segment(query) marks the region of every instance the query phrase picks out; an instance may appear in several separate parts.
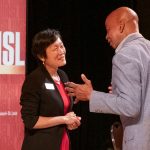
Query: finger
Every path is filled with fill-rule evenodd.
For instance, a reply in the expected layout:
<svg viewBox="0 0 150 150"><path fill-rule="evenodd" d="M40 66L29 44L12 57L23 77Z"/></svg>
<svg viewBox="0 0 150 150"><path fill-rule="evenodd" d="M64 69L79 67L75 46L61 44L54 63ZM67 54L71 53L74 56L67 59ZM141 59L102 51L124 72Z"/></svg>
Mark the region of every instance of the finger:
<svg viewBox="0 0 150 150"><path fill-rule="evenodd" d="M73 124L74 127L76 127L80 126L80 119L79 121L77 117L76 120Z"/></svg>
<svg viewBox="0 0 150 150"><path fill-rule="evenodd" d="M112 90L112 86L109 86L108 89L111 90Z"/></svg>
<svg viewBox="0 0 150 150"><path fill-rule="evenodd" d="M73 130L73 127L71 125L67 125L67 127L69 130Z"/></svg>
<svg viewBox="0 0 150 150"><path fill-rule="evenodd" d="M68 93L68 96L75 97L76 96L75 93Z"/></svg>
<svg viewBox="0 0 150 150"><path fill-rule="evenodd" d="M73 112L69 112L68 114L67 112L67 116L74 117L76 117L76 114Z"/></svg>
<svg viewBox="0 0 150 150"><path fill-rule="evenodd" d="M87 79L87 77L83 74L81 74L81 77L85 84L91 85L91 81Z"/></svg>
<svg viewBox="0 0 150 150"><path fill-rule="evenodd" d="M66 115L68 116L69 115L71 115L71 116L75 114L72 110L70 113L69 111Z"/></svg>
<svg viewBox="0 0 150 150"><path fill-rule="evenodd" d="M76 98L75 97L74 104L76 104L80 101Z"/></svg>
<svg viewBox="0 0 150 150"><path fill-rule="evenodd" d="M67 128L70 130L73 130L78 128L78 126L71 125Z"/></svg>
<svg viewBox="0 0 150 150"><path fill-rule="evenodd" d="M70 87L65 87L66 91L69 93L74 93L74 89Z"/></svg>
<svg viewBox="0 0 150 150"><path fill-rule="evenodd" d="M73 82L66 82L65 84L66 86L72 88L70 87L74 88L78 85Z"/></svg>
<svg viewBox="0 0 150 150"><path fill-rule="evenodd" d="M108 89L109 91L108 92L112 94L112 86L109 86Z"/></svg>

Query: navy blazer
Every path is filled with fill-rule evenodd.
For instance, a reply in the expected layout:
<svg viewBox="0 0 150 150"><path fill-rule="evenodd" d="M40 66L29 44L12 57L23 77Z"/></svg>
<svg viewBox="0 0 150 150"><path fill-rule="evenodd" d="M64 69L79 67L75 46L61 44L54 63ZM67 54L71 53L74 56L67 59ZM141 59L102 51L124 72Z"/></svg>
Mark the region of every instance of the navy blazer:
<svg viewBox="0 0 150 150"><path fill-rule="evenodd" d="M20 100L21 100L20 104L22 105L21 112L22 117L25 127L25 135L22 146L22 150L59 150L61 142L64 129L67 125L59 125L52 127L41 129L33 129L34 126L38 120L39 116L51 117L60 116L64 115L64 106L62 98L53 80L48 72L42 64L40 67L39 67L26 77L22 87L22 91ZM58 68L58 73L62 82L63 83L67 82L68 78L65 72L59 69ZM73 102L72 103L72 98L70 98L71 101L70 104L69 112L72 108ZM48 87L50 88L46 88L45 83L52 86Z"/></svg>

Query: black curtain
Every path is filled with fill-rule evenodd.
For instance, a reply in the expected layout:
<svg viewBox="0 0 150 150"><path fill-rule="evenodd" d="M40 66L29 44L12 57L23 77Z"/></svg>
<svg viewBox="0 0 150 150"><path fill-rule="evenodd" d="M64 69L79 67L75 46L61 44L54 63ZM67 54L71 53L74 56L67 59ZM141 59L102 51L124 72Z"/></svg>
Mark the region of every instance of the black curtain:
<svg viewBox="0 0 150 150"><path fill-rule="evenodd" d="M104 23L105 19L109 12L120 6L128 6L136 10L137 6L137 2L134 0L35 0L27 0L27 42L26 65L26 74L28 74L37 67L37 62L33 57L31 51L31 45L34 34L41 30L48 28L53 28L58 29L61 33L63 40L65 46L67 50L67 65L61 69L66 71L71 81L82 83L80 77L81 73L85 73L92 82L94 89L102 91L107 92L107 88L110 84L111 80L111 63L114 52L109 46L106 41L105 38L106 33ZM89 102L80 102L74 106L74 110L76 114L82 117L81 126L77 130L71 131L70 137L72 144L72 150L105 150L112 149L112 146L110 134L110 128L112 123L119 120L118 115L104 114L89 113Z"/></svg>

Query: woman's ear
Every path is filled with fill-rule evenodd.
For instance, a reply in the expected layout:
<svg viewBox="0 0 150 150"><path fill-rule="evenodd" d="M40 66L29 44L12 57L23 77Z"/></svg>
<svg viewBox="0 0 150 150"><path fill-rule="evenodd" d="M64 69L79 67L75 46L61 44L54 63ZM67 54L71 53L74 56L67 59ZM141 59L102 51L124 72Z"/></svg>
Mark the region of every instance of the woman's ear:
<svg viewBox="0 0 150 150"><path fill-rule="evenodd" d="M39 55L37 57L44 63L45 62L45 58Z"/></svg>

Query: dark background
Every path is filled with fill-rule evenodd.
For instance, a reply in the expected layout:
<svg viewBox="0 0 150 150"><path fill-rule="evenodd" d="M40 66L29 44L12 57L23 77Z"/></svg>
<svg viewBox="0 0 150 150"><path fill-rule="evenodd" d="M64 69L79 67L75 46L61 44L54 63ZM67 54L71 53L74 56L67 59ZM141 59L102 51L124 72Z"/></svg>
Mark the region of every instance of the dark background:
<svg viewBox="0 0 150 150"><path fill-rule="evenodd" d="M27 40L26 63L26 74L28 74L37 67L37 62L33 57L31 53L31 45L33 36L38 32L45 29L49 28L53 28L58 29L61 33L63 40L65 46L67 50L67 65L63 69L68 75L71 81L82 83L80 76L81 73L85 73L92 82L94 89L106 92L108 92L107 88L110 84L111 80L111 65L112 58L114 54L114 50L108 45L105 39L106 32L104 24L106 16L113 10L121 6L127 6L133 9L138 13L140 20L140 31L146 38L150 39L150 4L149 0L27 0ZM88 102L80 102L73 107L77 115L82 116L82 123L79 129L72 131L70 136L72 143L72 150L111 150L112 146L110 134L110 128L113 122L118 121L119 117L115 115L107 114L98 114L89 112L89 106Z"/></svg>

